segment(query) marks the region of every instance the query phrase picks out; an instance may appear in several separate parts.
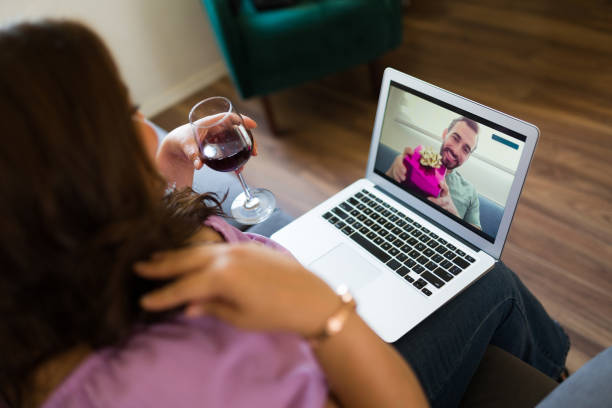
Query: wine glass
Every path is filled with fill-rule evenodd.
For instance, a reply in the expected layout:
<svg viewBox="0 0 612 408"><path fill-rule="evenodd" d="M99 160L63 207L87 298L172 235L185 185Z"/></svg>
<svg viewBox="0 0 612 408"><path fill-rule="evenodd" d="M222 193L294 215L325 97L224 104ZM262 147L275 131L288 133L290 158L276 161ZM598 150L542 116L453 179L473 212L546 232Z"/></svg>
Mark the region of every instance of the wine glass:
<svg viewBox="0 0 612 408"><path fill-rule="evenodd" d="M247 185L242 174L242 168L251 156L254 142L250 130L246 128L242 117L228 98L216 96L198 102L189 113L189 121L192 127L195 140L199 150L201 160L209 167L217 171L228 172L232 171L236 173L243 190L233 201L231 207L231 214L238 221L244 224L257 224L267 219L272 213L275 208L276 202L274 195L268 190L259 188L251 190Z"/></svg>

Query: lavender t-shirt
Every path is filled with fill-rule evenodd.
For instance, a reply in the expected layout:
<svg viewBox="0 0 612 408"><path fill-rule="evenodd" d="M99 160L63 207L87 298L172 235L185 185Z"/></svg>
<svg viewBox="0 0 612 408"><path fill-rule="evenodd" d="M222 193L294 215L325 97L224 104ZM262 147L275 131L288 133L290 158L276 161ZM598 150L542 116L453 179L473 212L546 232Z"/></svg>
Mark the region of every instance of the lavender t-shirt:
<svg viewBox="0 0 612 408"><path fill-rule="evenodd" d="M308 345L297 336L289 333L271 333L244 331L210 317L192 319L182 318L154 325L134 334L124 347L100 350L92 354L74 370L43 404L43 408L138 407L322 407L327 397L327 388L323 374ZM222 234L227 242L255 241L285 251L281 246L260 235L244 233L229 225L221 217L210 217L205 223Z"/></svg>

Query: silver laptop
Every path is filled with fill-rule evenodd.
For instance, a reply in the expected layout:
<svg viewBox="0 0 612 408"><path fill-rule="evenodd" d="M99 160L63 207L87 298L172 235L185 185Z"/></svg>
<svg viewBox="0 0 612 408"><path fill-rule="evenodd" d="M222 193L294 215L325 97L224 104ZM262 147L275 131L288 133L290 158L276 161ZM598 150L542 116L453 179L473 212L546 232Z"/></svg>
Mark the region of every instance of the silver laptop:
<svg viewBox="0 0 612 408"><path fill-rule="evenodd" d="M358 312L376 333L387 342L395 341L491 269L500 257L540 132L535 126L387 67L384 74L374 126L365 178L358 180L274 234L272 238L290 250L299 261L335 288L341 284L347 284L358 302Z"/></svg>

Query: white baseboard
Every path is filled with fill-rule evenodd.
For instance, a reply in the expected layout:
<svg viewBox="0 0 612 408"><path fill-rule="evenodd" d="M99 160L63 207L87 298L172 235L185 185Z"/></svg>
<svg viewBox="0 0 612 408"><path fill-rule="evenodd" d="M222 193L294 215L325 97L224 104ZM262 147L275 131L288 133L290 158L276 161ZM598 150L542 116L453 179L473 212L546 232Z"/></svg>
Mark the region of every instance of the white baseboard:
<svg viewBox="0 0 612 408"><path fill-rule="evenodd" d="M221 60L205 68L188 78L157 95L141 102L140 111L147 117L151 117L195 92L211 84L223 76L228 72L224 64Z"/></svg>

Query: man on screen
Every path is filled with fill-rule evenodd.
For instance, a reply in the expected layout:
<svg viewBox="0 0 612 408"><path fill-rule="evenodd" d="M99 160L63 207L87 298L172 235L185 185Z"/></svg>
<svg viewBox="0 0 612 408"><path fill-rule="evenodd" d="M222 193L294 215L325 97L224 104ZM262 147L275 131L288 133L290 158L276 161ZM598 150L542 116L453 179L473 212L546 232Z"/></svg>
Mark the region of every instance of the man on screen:
<svg viewBox="0 0 612 408"><path fill-rule="evenodd" d="M477 122L462 116L452 121L447 129L443 130L440 152L442 164L446 167L447 171L444 179L440 184L441 191L439 197L427 197L430 201L458 217L480 229L480 215L478 195L474 186L456 171L470 156L476 148L478 143L478 134L479 128ZM413 148L406 147L403 153L395 158L391 166L385 174L400 183L405 180L407 170L403 162L404 156L413 154Z"/></svg>

